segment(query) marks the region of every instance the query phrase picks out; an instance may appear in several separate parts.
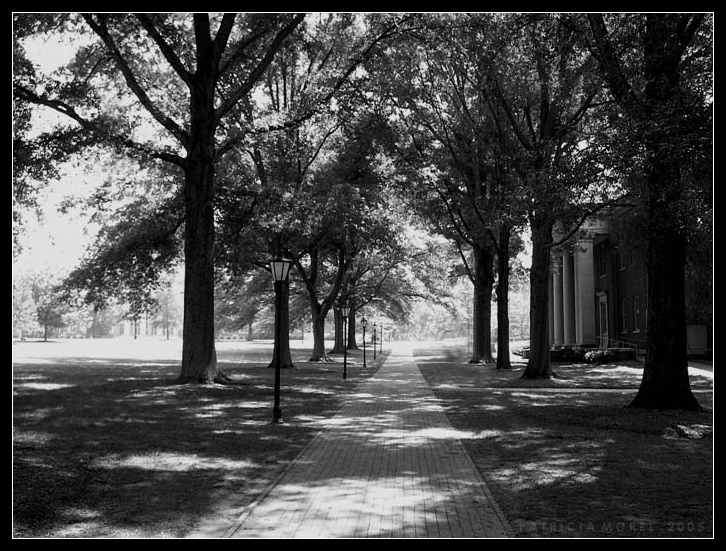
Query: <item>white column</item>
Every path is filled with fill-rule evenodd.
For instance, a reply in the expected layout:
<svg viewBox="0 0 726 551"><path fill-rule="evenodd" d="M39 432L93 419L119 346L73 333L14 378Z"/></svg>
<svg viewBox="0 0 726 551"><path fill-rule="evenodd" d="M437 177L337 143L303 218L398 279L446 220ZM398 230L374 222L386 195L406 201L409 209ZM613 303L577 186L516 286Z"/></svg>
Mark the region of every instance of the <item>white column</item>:
<svg viewBox="0 0 726 551"><path fill-rule="evenodd" d="M563 253L562 290L563 296L563 345L573 345L575 342L575 328L574 275L574 260L572 254L566 250Z"/></svg>
<svg viewBox="0 0 726 551"><path fill-rule="evenodd" d="M554 302L553 298L554 294L553 288L554 282L554 276L552 262L552 257L549 262L551 262L550 267L548 287L548 316L549 342L551 347L554 343Z"/></svg>
<svg viewBox="0 0 726 551"><path fill-rule="evenodd" d="M575 290L575 343L580 344L596 344L597 340L596 336L595 305L595 292L593 248L592 240L583 240L578 242L575 248L574 268L576 285Z"/></svg>
<svg viewBox="0 0 726 551"><path fill-rule="evenodd" d="M552 269L553 284L552 288L553 292L553 341L555 346L561 346L563 343L563 289L562 278L563 270L562 253L557 252L553 259L553 271Z"/></svg>

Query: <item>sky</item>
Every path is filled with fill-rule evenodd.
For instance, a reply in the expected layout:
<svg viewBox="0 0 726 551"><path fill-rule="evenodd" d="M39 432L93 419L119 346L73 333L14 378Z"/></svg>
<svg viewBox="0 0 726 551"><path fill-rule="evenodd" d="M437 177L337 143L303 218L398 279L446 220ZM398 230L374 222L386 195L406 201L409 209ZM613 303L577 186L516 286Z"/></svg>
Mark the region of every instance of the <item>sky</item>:
<svg viewBox="0 0 726 551"><path fill-rule="evenodd" d="M87 235L88 225L81 213L77 211L65 214L58 211L61 201L76 191L72 187L79 181L75 179L52 181L41 196L41 217L37 220L32 213L28 213L25 231L20 240L23 250L14 265L14 271L22 272L49 269L59 272L68 271L76 265L82 256L84 249L90 242L92 235Z"/></svg>
<svg viewBox="0 0 726 551"><path fill-rule="evenodd" d="M84 233L88 227L86 222L78 211L65 214L58 212L58 208L63 200L80 192L85 194L88 183L83 175L75 173L69 165L60 180L51 182L41 193L38 199L41 206L41 217L37 220L31 212L27 216L27 226L21 240L24 250L13 266L14 273L46 268L61 271L69 270L76 265L89 241L89 236ZM42 72L50 73L71 59L74 49L68 42L59 38L51 40L34 38L26 41L25 46L28 57L34 61ZM41 117L35 123L41 127L46 125L51 118L47 112L45 118Z"/></svg>

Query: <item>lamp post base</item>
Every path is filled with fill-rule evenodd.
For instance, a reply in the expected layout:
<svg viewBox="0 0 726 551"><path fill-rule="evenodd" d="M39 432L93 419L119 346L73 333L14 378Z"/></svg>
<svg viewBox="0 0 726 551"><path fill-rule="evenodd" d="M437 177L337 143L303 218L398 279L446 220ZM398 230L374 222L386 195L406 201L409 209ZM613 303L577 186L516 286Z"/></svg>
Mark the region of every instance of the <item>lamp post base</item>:
<svg viewBox="0 0 726 551"><path fill-rule="evenodd" d="M272 423L277 424L283 424L282 413L280 409L281 408L273 408L273 416Z"/></svg>

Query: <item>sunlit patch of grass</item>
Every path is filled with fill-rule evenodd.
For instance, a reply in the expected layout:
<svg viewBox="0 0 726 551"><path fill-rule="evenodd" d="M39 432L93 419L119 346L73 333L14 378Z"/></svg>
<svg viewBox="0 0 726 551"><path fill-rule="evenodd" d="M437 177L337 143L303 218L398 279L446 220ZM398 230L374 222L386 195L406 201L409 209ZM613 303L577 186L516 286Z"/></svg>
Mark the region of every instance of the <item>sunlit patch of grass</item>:
<svg viewBox="0 0 726 551"><path fill-rule="evenodd" d="M48 391L61 389L66 388L73 386L69 384L53 383L48 382L44 383L36 382L27 382L13 385L17 392L22 389L35 390L41 390Z"/></svg>
<svg viewBox="0 0 726 551"><path fill-rule="evenodd" d="M220 458L204 456L197 454L188 454L160 452L124 456L113 455L95 458L89 467L99 469L122 469L129 468L158 471L179 472L190 471L200 469L228 469L232 471L253 468L256 464L246 460L233 460L226 458Z"/></svg>

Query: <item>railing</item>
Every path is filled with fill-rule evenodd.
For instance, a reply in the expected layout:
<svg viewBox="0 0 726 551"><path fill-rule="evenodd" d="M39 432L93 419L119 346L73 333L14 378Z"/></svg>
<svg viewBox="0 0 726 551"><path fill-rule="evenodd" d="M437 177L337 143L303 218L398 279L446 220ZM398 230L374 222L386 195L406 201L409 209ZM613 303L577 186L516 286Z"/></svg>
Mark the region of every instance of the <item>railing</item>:
<svg viewBox="0 0 726 551"><path fill-rule="evenodd" d="M607 338L600 336L598 338L598 345L602 348L620 348L637 349L641 347L638 344L621 340Z"/></svg>

